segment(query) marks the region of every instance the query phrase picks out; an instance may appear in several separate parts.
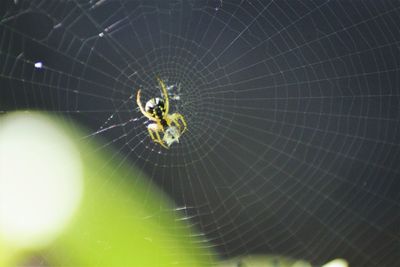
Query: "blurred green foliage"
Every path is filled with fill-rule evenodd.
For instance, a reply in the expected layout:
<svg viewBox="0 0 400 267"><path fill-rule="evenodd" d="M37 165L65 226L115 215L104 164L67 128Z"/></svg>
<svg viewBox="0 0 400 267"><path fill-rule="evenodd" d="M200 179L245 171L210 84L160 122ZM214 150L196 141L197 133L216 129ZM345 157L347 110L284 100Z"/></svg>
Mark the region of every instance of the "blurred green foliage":
<svg viewBox="0 0 400 267"><path fill-rule="evenodd" d="M143 266L147 267L156 266L187 266L194 267L198 266L239 267L277 266L284 267L311 267L311 264L306 261L271 255L249 255L222 261L217 261L216 253L211 249L211 245L199 235L187 220L182 220L183 214L176 210L173 203L142 173L124 157L113 150L95 137L83 138L85 131L72 124L66 125L64 121L49 115L28 112L17 115L25 116L48 121L69 137L79 150L83 167L84 188L83 199L72 220L53 242L43 247L35 247L28 249L13 247L0 237L0 267L29 266L109 266ZM347 262L337 259L328 264L324 267L348 267ZM0 117L0 128L1 123L5 116Z"/></svg>
<svg viewBox="0 0 400 267"><path fill-rule="evenodd" d="M239 257L223 261L219 263L218 267L312 267L311 263L304 260L294 259L277 255L246 255L248 256ZM325 264L320 267L348 267L348 263L342 259L335 259Z"/></svg>
<svg viewBox="0 0 400 267"><path fill-rule="evenodd" d="M209 266L214 264L214 252L208 249L204 240L200 240L195 230L185 220L179 220L183 215L176 211L172 202L157 188L136 168L127 160L111 149L104 148L104 143L93 137L82 139L85 133L81 128L71 131L71 127L67 127L61 120L47 115L34 113L34 116L40 116L46 120L51 120L55 126L60 128L69 135L79 149L84 167L84 193L82 202L72 221L56 240L48 246L27 251L15 250L0 240L0 267L6 267L23 265L32 261L44 266L193 266Z"/></svg>

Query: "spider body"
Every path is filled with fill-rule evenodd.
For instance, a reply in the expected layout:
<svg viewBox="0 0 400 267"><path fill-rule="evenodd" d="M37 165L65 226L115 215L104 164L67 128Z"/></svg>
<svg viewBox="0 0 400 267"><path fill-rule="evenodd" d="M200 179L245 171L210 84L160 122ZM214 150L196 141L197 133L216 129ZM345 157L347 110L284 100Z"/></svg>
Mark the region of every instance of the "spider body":
<svg viewBox="0 0 400 267"><path fill-rule="evenodd" d="M156 97L157 98L153 98L148 101L145 106L145 111L148 113L152 114L154 117L159 119L162 120L166 111L165 106L163 99Z"/></svg>
<svg viewBox="0 0 400 267"><path fill-rule="evenodd" d="M165 148L169 148L171 144L175 142L179 142L180 137L187 129L187 125L185 120L183 116L179 113L169 114L169 100L167 91L166 86L162 80L158 79L160 85L162 90L163 98L156 97L148 100L144 108L141 102L140 96L141 94L141 90L138 90L137 95L137 104L141 112L145 117L149 119L150 123L147 127L149 134L151 138L154 142L158 143ZM164 134L162 140L160 134L160 133Z"/></svg>

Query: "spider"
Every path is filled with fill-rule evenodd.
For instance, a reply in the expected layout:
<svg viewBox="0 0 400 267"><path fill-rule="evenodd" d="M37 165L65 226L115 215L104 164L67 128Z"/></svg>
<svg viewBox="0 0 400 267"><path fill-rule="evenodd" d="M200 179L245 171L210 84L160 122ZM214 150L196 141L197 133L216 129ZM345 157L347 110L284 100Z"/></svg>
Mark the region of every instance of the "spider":
<svg viewBox="0 0 400 267"><path fill-rule="evenodd" d="M147 127L150 136L153 141L168 149L172 143L177 142L179 143L179 139L182 134L187 130L187 124L183 116L179 113L169 114L169 99L165 83L161 79L157 78L162 90L163 98L156 97L148 100L144 108L140 100L141 90L139 89L137 93L137 104L142 114L152 122ZM162 140L159 133L164 133Z"/></svg>

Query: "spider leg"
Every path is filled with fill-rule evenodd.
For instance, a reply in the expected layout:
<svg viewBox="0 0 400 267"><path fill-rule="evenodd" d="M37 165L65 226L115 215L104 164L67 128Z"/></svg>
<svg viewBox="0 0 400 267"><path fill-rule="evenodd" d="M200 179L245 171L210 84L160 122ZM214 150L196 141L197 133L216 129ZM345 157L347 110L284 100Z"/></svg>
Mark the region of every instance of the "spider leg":
<svg viewBox="0 0 400 267"><path fill-rule="evenodd" d="M140 98L141 94L141 90L139 89L137 93L137 99L136 97L137 103L137 104L142 114L150 120L155 121L155 118L151 116L151 114L145 111L145 110L141 102Z"/></svg>
<svg viewBox="0 0 400 267"><path fill-rule="evenodd" d="M178 118L181 122L183 124L184 128L182 132L182 133L186 131L187 129L187 124L184 118L181 114L178 114Z"/></svg>
<svg viewBox="0 0 400 267"><path fill-rule="evenodd" d="M175 115L177 114L175 113L171 115L168 115L167 119L168 117L167 121L170 126L174 126L178 127L179 131L181 131L181 126L177 120Z"/></svg>
<svg viewBox="0 0 400 267"><path fill-rule="evenodd" d="M163 96L164 100L165 114L168 114L169 110L169 99L165 83L159 78L157 76L157 79L162 89Z"/></svg>
<svg viewBox="0 0 400 267"><path fill-rule="evenodd" d="M169 147L165 145L165 144L161 138L159 132L163 130L162 126L156 123L152 123L148 125L148 131L150 136L153 141L153 142L158 143L165 148L167 148L168 150Z"/></svg>
<svg viewBox="0 0 400 267"><path fill-rule="evenodd" d="M175 114L170 115L170 118L171 122L177 125L182 135L187 129L187 124L184 118L181 114L177 113L173 113ZM183 130L181 130L182 128L182 124L183 126Z"/></svg>
<svg viewBox="0 0 400 267"><path fill-rule="evenodd" d="M153 130L152 130L149 128L148 127L148 132L151 138L154 142L157 142L157 140L154 136L154 134Z"/></svg>

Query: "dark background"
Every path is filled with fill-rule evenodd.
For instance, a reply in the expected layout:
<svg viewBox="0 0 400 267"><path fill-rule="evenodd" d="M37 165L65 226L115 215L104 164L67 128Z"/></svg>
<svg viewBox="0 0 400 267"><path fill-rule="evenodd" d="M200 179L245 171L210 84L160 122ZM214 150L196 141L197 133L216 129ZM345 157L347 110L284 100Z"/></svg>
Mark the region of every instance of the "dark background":
<svg viewBox="0 0 400 267"><path fill-rule="evenodd" d="M170 196L223 257L260 253L282 254L306 259L318 264L333 258L342 257L350 261L351 266L400 266L400 260L400 122L400 43L400 1L264 1L260 0L198 1L21 1L2 0L0 6L0 111L4 113L23 109L46 110L71 122L79 122L88 128L91 135L85 138L101 138L127 161L141 168ZM134 99L137 88L142 88L144 100L158 95L156 76L164 79L167 84L181 83L180 101L171 101L171 109L183 113L188 123L189 131L168 152L151 142ZM34 63L40 61L45 66L40 69L34 68Z"/></svg>

